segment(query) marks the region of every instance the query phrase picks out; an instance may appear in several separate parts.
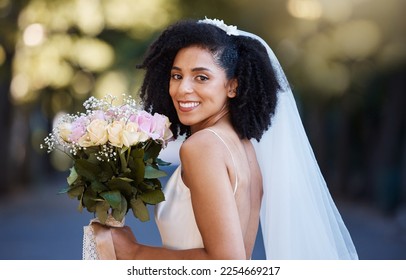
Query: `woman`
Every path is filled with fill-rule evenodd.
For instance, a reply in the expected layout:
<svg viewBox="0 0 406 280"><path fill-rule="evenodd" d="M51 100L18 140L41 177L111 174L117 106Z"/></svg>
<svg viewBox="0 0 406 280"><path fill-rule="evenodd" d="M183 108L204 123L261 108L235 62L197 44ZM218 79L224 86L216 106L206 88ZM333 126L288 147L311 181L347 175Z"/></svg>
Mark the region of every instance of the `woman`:
<svg viewBox="0 0 406 280"><path fill-rule="evenodd" d="M310 166L315 166L315 170L305 170L295 162L288 163L300 170L278 174L278 166L285 166L283 159L290 160L293 153L305 167L309 168L307 136L300 134L301 139L293 139L285 132L292 130L301 133L300 118L296 117L295 104L288 104L291 93L283 73L268 46L253 35L238 30L234 27L225 25L222 21L206 19L202 21L181 21L167 28L152 45L141 67L147 70L141 92L141 96L147 109L167 115L171 119L174 136L186 134L187 138L180 150L181 165L174 173L165 189L166 201L157 206L156 220L162 238L163 248L139 245L128 227L111 231L117 259L250 259L258 229L260 213L267 258L316 259L357 258L351 239L327 191L310 148ZM295 128L296 123L288 123L282 127L281 136L297 148L305 143L305 147L297 154L290 151L292 146L281 150L287 153L273 158L272 151L278 132L272 131L275 120L276 126L285 119L292 119L291 114L299 120L299 129ZM266 132L265 150L260 151L261 146L254 148L252 139L260 140ZM269 158L259 166L257 157L262 156L270 151ZM312 176L304 183L300 176ZM295 200L295 194L304 191L302 196ZM269 192L270 185L280 191ZM287 117L280 117L287 111ZM273 166L270 173L267 166ZM311 185L309 190L303 185ZM312 172L317 172L315 179Z"/></svg>

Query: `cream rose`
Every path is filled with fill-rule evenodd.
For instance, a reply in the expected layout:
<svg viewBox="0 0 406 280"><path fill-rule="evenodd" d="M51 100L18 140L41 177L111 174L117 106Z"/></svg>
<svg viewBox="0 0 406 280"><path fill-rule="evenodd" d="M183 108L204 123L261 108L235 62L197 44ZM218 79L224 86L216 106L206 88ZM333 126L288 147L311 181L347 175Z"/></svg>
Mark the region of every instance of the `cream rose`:
<svg viewBox="0 0 406 280"><path fill-rule="evenodd" d="M109 125L107 129L108 133L108 139L111 144L111 145L122 148L121 147L123 146L123 131L125 127L125 123L122 121L115 121Z"/></svg>
<svg viewBox="0 0 406 280"><path fill-rule="evenodd" d="M124 131L123 132L123 145L129 147L135 145L139 142L140 142L141 134L142 133L138 131L138 124L133 122L128 122L125 127Z"/></svg>
<svg viewBox="0 0 406 280"><path fill-rule="evenodd" d="M72 142L70 137L72 132L72 124L70 123L62 123L59 127L59 135L62 140L69 143Z"/></svg>
<svg viewBox="0 0 406 280"><path fill-rule="evenodd" d="M87 132L89 139L93 146L103 145L107 143L108 139L107 129L108 125L106 121L100 119L96 119L91 122L87 128Z"/></svg>
<svg viewBox="0 0 406 280"><path fill-rule="evenodd" d="M93 144L90 140L89 134L87 133L86 132L83 136L78 139L78 144L82 147L89 147L93 146Z"/></svg>
<svg viewBox="0 0 406 280"><path fill-rule="evenodd" d="M165 131L163 137L164 140L166 141L170 140L173 136L173 134L170 128L171 123L167 117L165 117Z"/></svg>

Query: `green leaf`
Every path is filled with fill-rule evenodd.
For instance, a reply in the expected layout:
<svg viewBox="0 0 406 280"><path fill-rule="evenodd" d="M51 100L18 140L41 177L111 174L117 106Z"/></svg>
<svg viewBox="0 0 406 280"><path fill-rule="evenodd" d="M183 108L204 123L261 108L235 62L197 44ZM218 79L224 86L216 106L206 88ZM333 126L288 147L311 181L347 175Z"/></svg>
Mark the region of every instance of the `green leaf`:
<svg viewBox="0 0 406 280"><path fill-rule="evenodd" d="M121 201L121 195L119 191L117 190L113 190L115 191L109 191L100 193L100 196L104 198L109 204L113 209L117 209L120 207Z"/></svg>
<svg viewBox="0 0 406 280"><path fill-rule="evenodd" d="M67 194L70 196L68 197L74 198L78 197L82 195L85 189L83 185L81 185L76 187L70 188L67 192Z"/></svg>
<svg viewBox="0 0 406 280"><path fill-rule="evenodd" d="M73 167L71 168L70 169L70 175L67 177L67 181L69 185L71 185L77 180L78 176L78 175L74 167Z"/></svg>
<svg viewBox="0 0 406 280"><path fill-rule="evenodd" d="M168 166L172 164L169 162L163 161L162 159L158 158L157 157L156 162L159 166Z"/></svg>
<svg viewBox="0 0 406 280"><path fill-rule="evenodd" d="M162 148L162 145L154 141L151 141L149 145L148 144L146 151L145 149L144 161L146 161L149 159L153 159L155 160L158 156Z"/></svg>
<svg viewBox="0 0 406 280"><path fill-rule="evenodd" d="M69 187L62 189L56 194L63 194L68 193L68 192L71 188L72 187Z"/></svg>
<svg viewBox="0 0 406 280"><path fill-rule="evenodd" d="M133 151L132 154L133 155L135 154L135 158L134 156L130 156L129 161L129 166L131 171L129 175L129 177L135 181L135 185L136 185L140 183L144 180L145 166L145 164L142 157L139 157L140 154L137 154Z"/></svg>
<svg viewBox="0 0 406 280"><path fill-rule="evenodd" d="M134 216L139 219L139 220L144 222L149 220L150 219L148 210L146 206L143 201L139 198L134 198L132 199L131 199L130 203Z"/></svg>
<svg viewBox="0 0 406 280"><path fill-rule="evenodd" d="M91 153L87 159L87 161L96 165L97 165L101 162L97 159L97 154L96 156L97 151L92 153Z"/></svg>
<svg viewBox="0 0 406 280"><path fill-rule="evenodd" d="M114 174L114 170L112 169L112 165L108 162L101 162L99 166L100 166L101 170L102 170L100 174L98 174L98 177L101 182L105 182L112 178Z"/></svg>
<svg viewBox="0 0 406 280"><path fill-rule="evenodd" d="M164 194L163 194L162 190L154 190L152 191L143 193L138 196L142 199L143 203L144 202L148 204L154 205L165 200Z"/></svg>
<svg viewBox="0 0 406 280"><path fill-rule="evenodd" d="M125 177L118 177L119 179L125 181L126 182L130 182L128 183L135 181L133 179Z"/></svg>
<svg viewBox="0 0 406 280"><path fill-rule="evenodd" d="M137 158L143 159L144 157L144 150L140 148L136 149L132 149L131 153L131 157L135 158L133 159L139 159Z"/></svg>
<svg viewBox="0 0 406 280"><path fill-rule="evenodd" d="M149 190L153 190L155 189L155 185L149 180L146 180L137 185L137 188L141 190L143 192L145 192Z"/></svg>
<svg viewBox="0 0 406 280"><path fill-rule="evenodd" d="M121 172L124 172L122 173L126 172L127 166L128 165L125 154L121 153L119 153L119 155L121 166Z"/></svg>
<svg viewBox="0 0 406 280"><path fill-rule="evenodd" d="M90 185L90 187L95 193L99 193L105 191L109 190L108 189L104 184L98 181L92 181Z"/></svg>
<svg viewBox="0 0 406 280"><path fill-rule="evenodd" d="M123 196L121 196L121 207L118 209L113 209L112 214L113 217L118 221L122 221L124 217L127 212L128 209L127 205L127 201L125 197Z"/></svg>
<svg viewBox="0 0 406 280"><path fill-rule="evenodd" d="M78 175L82 176L91 181L96 180L97 176L102 172L101 168L99 166L84 159L79 159L75 161L74 167Z"/></svg>
<svg viewBox="0 0 406 280"><path fill-rule="evenodd" d="M89 212L94 212L96 211L96 207L97 201L96 202L97 197L97 193L92 190L93 189L88 188L84 193L83 195L82 202L83 206L86 207Z"/></svg>
<svg viewBox="0 0 406 280"><path fill-rule="evenodd" d="M110 190L115 191L115 190L119 191L123 193L127 196L130 196L132 192L132 187L130 183L123 179L118 177L111 180L107 183L107 187L108 186Z"/></svg>
<svg viewBox="0 0 406 280"><path fill-rule="evenodd" d="M154 179L167 176L166 172L163 171L155 168L149 165L145 167L145 172L144 177L148 179Z"/></svg>
<svg viewBox="0 0 406 280"><path fill-rule="evenodd" d="M100 202L97 202L96 207L96 215L99 220L102 224L105 224L108 215L108 211L110 207L108 202L104 201Z"/></svg>
<svg viewBox="0 0 406 280"><path fill-rule="evenodd" d="M82 200L81 198L77 208L78 211L81 212L83 211L83 207Z"/></svg>

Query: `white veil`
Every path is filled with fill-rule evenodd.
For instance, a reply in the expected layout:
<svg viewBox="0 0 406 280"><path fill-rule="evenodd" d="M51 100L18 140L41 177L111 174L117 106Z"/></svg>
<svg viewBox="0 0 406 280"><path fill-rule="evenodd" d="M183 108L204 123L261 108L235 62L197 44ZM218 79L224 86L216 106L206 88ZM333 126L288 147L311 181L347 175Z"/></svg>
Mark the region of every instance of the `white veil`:
<svg viewBox="0 0 406 280"><path fill-rule="evenodd" d="M200 22L203 22L216 25L230 35L251 37L261 42L267 50L271 62L281 87L278 96L276 111L270 128L264 134L259 142L253 141L263 178L263 184L264 194L262 202L260 217L265 250L267 259L291 259L295 260L314 259L359 259L349 233L332 199L309 142L301 121L291 89L284 73L275 55L266 42L256 35L239 30L234 26L225 25L223 21L206 19Z"/></svg>
<svg viewBox="0 0 406 280"><path fill-rule="evenodd" d="M272 120L272 125L264 134L259 142L253 141L263 178L264 194L261 209L261 225L267 259L358 259L357 253L349 233L332 199L318 165L302 124L291 89L284 73L276 57L266 42L256 35L242 31L238 31L240 35L254 38L258 40L266 47L271 62L281 87L275 114Z"/></svg>

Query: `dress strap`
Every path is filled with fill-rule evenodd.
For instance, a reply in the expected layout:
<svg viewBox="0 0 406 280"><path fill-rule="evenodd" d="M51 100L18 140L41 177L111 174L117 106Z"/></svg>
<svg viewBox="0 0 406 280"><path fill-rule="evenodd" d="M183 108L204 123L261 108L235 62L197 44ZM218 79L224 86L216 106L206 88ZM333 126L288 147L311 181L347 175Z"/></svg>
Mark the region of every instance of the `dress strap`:
<svg viewBox="0 0 406 280"><path fill-rule="evenodd" d="M217 136L223 143L225 145L231 156L232 161L234 166L235 174L235 184L233 194L235 195L236 192L238 187L238 180L236 164L232 153L230 149L226 143L223 139L218 133L211 129L207 128L204 130L207 130L211 132Z"/></svg>

